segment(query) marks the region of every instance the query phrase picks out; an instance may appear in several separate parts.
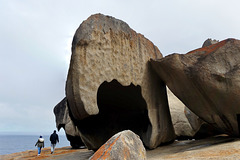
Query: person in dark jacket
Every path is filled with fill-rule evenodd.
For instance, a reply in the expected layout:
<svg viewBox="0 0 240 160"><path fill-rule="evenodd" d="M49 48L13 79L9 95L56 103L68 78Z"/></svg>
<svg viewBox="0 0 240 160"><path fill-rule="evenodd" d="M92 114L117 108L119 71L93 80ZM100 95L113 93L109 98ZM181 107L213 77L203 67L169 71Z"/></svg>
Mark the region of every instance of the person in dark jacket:
<svg viewBox="0 0 240 160"><path fill-rule="evenodd" d="M41 148L44 148L44 140L41 135L35 145L36 146L38 147L38 157L41 153Z"/></svg>
<svg viewBox="0 0 240 160"><path fill-rule="evenodd" d="M50 137L51 145L51 154L54 152L57 141L59 144L59 138L57 132L56 134L56 130L55 129L53 133L52 133Z"/></svg>

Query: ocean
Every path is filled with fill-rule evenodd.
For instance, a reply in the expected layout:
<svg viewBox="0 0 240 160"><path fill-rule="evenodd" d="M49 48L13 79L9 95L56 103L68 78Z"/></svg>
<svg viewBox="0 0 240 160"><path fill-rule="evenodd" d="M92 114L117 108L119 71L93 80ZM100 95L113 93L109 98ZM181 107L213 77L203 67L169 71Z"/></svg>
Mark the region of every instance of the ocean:
<svg viewBox="0 0 240 160"><path fill-rule="evenodd" d="M25 151L28 150L36 150L37 148L35 145L39 137L39 135L0 135L0 155L8 154ZM65 135L59 135L59 139L60 143L57 143L56 148L64 147L66 146L70 146L70 142L67 139ZM44 140L45 144L45 147L50 147L51 145L49 139L50 135L45 136L43 135Z"/></svg>

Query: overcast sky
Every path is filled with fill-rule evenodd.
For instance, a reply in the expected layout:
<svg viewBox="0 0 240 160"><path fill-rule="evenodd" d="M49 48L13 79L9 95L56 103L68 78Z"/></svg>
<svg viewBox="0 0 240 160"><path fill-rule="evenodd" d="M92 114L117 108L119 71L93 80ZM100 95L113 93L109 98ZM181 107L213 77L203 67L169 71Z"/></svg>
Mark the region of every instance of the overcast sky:
<svg viewBox="0 0 240 160"><path fill-rule="evenodd" d="M65 97L65 83L69 65L69 61L71 54L71 42L76 30L83 20L87 19L91 14L100 13L111 16L122 20L129 24L129 26L137 32L142 34L150 40L159 48L163 55L167 55L173 53L184 53L200 47L207 38L211 38L221 40L228 38L240 38L240 22L239 18L240 12L239 8L240 4L240 0L151 0L147 1L139 0L45 0L0 0L0 17L1 21L0 30L0 132L6 132L51 133L55 128L55 117L53 113L53 107Z"/></svg>

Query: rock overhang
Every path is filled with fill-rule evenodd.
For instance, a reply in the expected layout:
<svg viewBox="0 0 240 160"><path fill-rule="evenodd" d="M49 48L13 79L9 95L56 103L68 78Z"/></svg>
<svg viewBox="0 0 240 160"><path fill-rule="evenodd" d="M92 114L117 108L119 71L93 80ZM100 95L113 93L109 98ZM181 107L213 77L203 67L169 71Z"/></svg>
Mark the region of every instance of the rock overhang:
<svg viewBox="0 0 240 160"><path fill-rule="evenodd" d="M156 46L142 35L137 33L133 30L124 22L111 17L98 14L89 17L86 21L84 21L76 31L72 45L72 55L66 86L66 96L69 102L69 107L74 118L80 122L83 121L89 117L99 114L99 107L97 103L97 96L99 87L105 82L111 83L111 82L116 80L121 85L126 87L132 85L141 87L141 95L146 103L146 107L149 123L147 131L142 135L145 145L152 149L162 143L172 141L174 138L174 133L168 107L166 95L166 89L163 83L152 69L148 62L150 58L157 59L162 57L162 55ZM81 128L80 124L77 128ZM160 133L161 131L165 134Z"/></svg>

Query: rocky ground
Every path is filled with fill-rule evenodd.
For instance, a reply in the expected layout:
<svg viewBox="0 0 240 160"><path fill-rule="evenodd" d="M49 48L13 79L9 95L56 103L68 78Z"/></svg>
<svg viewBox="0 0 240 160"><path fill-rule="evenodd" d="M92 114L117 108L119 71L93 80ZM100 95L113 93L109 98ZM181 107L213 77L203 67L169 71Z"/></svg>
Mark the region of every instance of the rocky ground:
<svg viewBox="0 0 240 160"><path fill-rule="evenodd" d="M217 136L219 137L215 137L199 140L175 141L174 143L166 146L159 147L155 150L147 151L147 154L148 160L159 160L163 159L163 160L167 159L172 160L206 160L204 159L211 160L220 160L218 159L225 160L239 160L240 158L240 140L238 139L231 138L226 136Z"/></svg>
<svg viewBox="0 0 240 160"><path fill-rule="evenodd" d="M37 150L29 150L22 152L15 153L6 155L0 155L0 159L7 160L23 160L21 159L27 160L31 160L40 159L38 160L47 159L55 159L59 160L72 159L72 160L77 159L84 160L89 158L93 153L93 151L90 151L86 149L71 149L70 145L69 147L57 148L53 154L51 154L50 147L41 149L43 150L40 156L37 156Z"/></svg>
<svg viewBox="0 0 240 160"><path fill-rule="evenodd" d="M172 144L164 146L159 147L153 150L147 150L147 160L159 160L163 159L178 160L185 160L189 159L200 160L206 159L217 160L221 159L223 160L227 160L231 159L236 160L240 159L240 140L221 135L221 136L214 137L201 140L192 140L176 141ZM0 155L0 159L9 160L25 159L29 160L36 159L55 159L59 160L70 159L75 160L73 159L87 160L94 152L86 149L72 149L69 147L64 147L62 148L57 148L54 154L50 154L50 148L44 148L42 152L41 156L37 156L37 150L32 150L6 155Z"/></svg>

